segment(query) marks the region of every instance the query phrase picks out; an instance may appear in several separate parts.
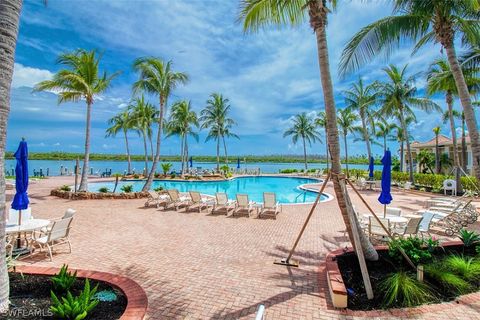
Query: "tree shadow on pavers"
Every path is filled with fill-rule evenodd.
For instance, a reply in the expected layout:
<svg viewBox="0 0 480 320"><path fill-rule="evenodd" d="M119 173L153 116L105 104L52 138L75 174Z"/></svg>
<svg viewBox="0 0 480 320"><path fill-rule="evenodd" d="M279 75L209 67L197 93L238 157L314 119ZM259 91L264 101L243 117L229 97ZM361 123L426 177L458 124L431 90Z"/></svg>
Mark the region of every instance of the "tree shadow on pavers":
<svg viewBox="0 0 480 320"><path fill-rule="evenodd" d="M149 275L150 268L135 264L127 265L113 266L113 273L128 277L138 283L146 292L148 300L148 307L147 314L158 316L162 316L161 319L173 319L171 318L185 319L192 312L187 310L187 307L191 301L182 299L181 295L177 295L177 290L172 286L170 281L158 279Z"/></svg>
<svg viewBox="0 0 480 320"><path fill-rule="evenodd" d="M320 261L324 259L325 255L321 253L308 251L299 250L295 250L293 254L292 259L297 261L301 264L310 266L317 265ZM276 260L281 260L287 257L291 249L281 245L277 245L274 249L277 252L264 252L269 256L276 258Z"/></svg>

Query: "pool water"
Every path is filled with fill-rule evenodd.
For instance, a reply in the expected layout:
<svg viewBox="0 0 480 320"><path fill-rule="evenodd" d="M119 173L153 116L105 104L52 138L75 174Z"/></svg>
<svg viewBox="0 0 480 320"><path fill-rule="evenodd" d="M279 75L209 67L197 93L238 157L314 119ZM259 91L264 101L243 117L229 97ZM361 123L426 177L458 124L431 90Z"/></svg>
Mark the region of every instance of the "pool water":
<svg viewBox="0 0 480 320"><path fill-rule="evenodd" d="M181 192L198 191L204 194L213 195L218 192L223 192L227 194L230 199L234 199L237 193L248 194L251 201L259 202L263 202L263 192L272 192L276 193L277 200L281 203L306 203L313 202L318 194L314 192L301 190L299 186L303 184L318 183L318 180L307 178L285 177L256 176L254 177L239 177L224 181L185 181L155 180L152 185L152 190L161 186L165 189L177 189ZM117 187L117 192L119 192L122 185L133 184L133 191L140 191L145 183L139 180L130 180L128 181L121 181ZM111 191L113 190L114 182L89 183L89 190L96 192L100 187L106 187ZM325 200L329 197L322 193L321 200Z"/></svg>

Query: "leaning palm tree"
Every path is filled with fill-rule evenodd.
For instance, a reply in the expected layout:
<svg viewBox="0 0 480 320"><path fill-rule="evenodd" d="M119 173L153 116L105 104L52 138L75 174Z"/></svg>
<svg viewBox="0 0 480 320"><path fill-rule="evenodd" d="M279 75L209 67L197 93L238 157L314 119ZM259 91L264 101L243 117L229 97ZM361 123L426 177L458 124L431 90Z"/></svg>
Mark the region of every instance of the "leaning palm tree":
<svg viewBox="0 0 480 320"><path fill-rule="evenodd" d="M415 117L412 107L426 112L430 112L434 110L439 111L439 106L427 98L422 98L416 97L415 77L406 75L406 65L401 70L395 66L391 65L383 69L388 77L388 81L383 83L377 83L378 89L381 93L380 99L381 108L378 113L386 117L393 117L397 118L405 135L405 139L407 150L407 154L409 165L409 174L410 182L414 184L413 165L413 160L410 147L410 142L406 119L409 116Z"/></svg>
<svg viewBox="0 0 480 320"><path fill-rule="evenodd" d="M328 139L327 128L326 113L323 111L321 111L317 113L317 117L315 119L315 123L319 128L323 128L325 132L325 138L326 156L326 165L327 171L329 168L329 156Z"/></svg>
<svg viewBox="0 0 480 320"><path fill-rule="evenodd" d="M42 81L35 85L34 91L49 91L53 90L58 92L58 103L71 102L77 102L84 99L86 103L86 124L85 145L84 160L79 191L87 191L88 182L90 144L91 116L91 109L96 97L105 92L110 85L111 81L117 74L109 75L105 72L99 72L99 65L101 57L96 51L88 51L80 49L70 53L65 53L59 56L58 63L67 67L59 71L53 76L53 79Z"/></svg>
<svg viewBox="0 0 480 320"><path fill-rule="evenodd" d="M168 103L168 99L175 88L180 84L185 84L188 80L187 74L180 72L174 72L172 69L172 61L165 62L158 58L152 57L143 57L135 60L133 65L135 70L139 73L140 79L134 83L133 88L135 93L143 92L158 96L159 100L159 106L157 122L158 128L156 140L156 147L155 156L146 182L141 191L147 191L150 189L160 157L161 141L163 129L165 109Z"/></svg>
<svg viewBox="0 0 480 320"><path fill-rule="evenodd" d="M349 90L343 92L344 99L348 108L357 112L360 118L361 122L360 130L363 140L366 144L367 149L368 159L372 157L370 135L372 130L374 130L374 112L373 108L377 102L377 98L379 94L376 90L375 84L365 85L360 77L357 82L353 84Z"/></svg>
<svg viewBox="0 0 480 320"><path fill-rule="evenodd" d="M236 123L229 115L231 108L229 103L229 99L225 98L220 93L212 93L207 101L207 106L201 111L199 121L200 119L202 129L210 129L206 139L207 141L215 138L216 142L217 168L217 173L220 169L220 143L223 142L226 163L228 164L228 157L225 137L230 137L239 138L236 134L232 132L232 128Z"/></svg>
<svg viewBox="0 0 480 320"><path fill-rule="evenodd" d="M305 172L308 170L306 146L308 142L310 146L313 142L320 141L320 134L317 130L317 128L313 120L304 113L299 114L295 115L292 121L292 126L284 132L283 137L292 136L292 141L295 145L299 139L302 141L303 147L304 160Z"/></svg>
<svg viewBox="0 0 480 320"><path fill-rule="evenodd" d="M0 21L2 21L2 35L0 38L0 45L2 52L0 55L0 68L2 76L0 78L0 177L0 215L0 314L9 309L9 280L6 261L5 242L5 226L6 216L5 193L6 186L5 181L5 159L6 131L10 106L10 92L13 75L15 51L16 47L19 26L20 14L22 7L22 0L0 0Z"/></svg>
<svg viewBox="0 0 480 320"><path fill-rule="evenodd" d="M148 146L147 142L152 134L152 126L155 121L157 117L157 111L154 106L145 100L143 94L142 96L133 100L128 107L131 115L129 125L141 135L143 139L144 149L144 163L145 161L144 175L148 175Z"/></svg>
<svg viewBox="0 0 480 320"><path fill-rule="evenodd" d="M299 25L308 19L316 38L320 76L327 118L328 145L332 161L332 176L336 197L350 240L353 241L353 235L345 197L340 180L341 167L339 138L337 125L334 95L330 66L326 31L328 14L336 8L337 0L293 0L289 1L275 0L240 0L240 18L243 22L244 31L257 31L262 28L272 25L278 26L289 25ZM378 260L378 254L367 237L359 232L361 245L368 260ZM357 230L361 229L357 219L353 216Z"/></svg>
<svg viewBox="0 0 480 320"><path fill-rule="evenodd" d="M349 177L348 160L348 153L347 134L356 132L356 125L355 125L359 118L356 113L352 113L352 109L348 108L340 109L339 108L338 113L337 120L340 131L342 134L344 139L345 159L346 170L347 178ZM363 127L361 127L361 131L363 132Z"/></svg>
<svg viewBox="0 0 480 320"><path fill-rule="evenodd" d="M199 124L196 112L192 110L190 101L181 100L175 103L171 107L171 114L168 122L166 126L167 132L167 137L173 135L178 135L181 139L181 165L182 175L184 175L186 170L186 164L188 161L188 136L193 136L198 142L198 133L194 131L194 127L198 128Z"/></svg>
<svg viewBox="0 0 480 320"><path fill-rule="evenodd" d="M128 131L132 129L131 122L131 115L127 109L108 120L108 124L111 126L106 129L106 137L115 137L118 133L118 132L122 131L124 135L126 149L127 161L127 173L130 174L131 172L131 157L129 147L128 135Z"/></svg>
<svg viewBox="0 0 480 320"><path fill-rule="evenodd" d="M462 42L477 45L480 41L480 35L479 4L477 0L466 0L462 1L452 0L394 0L394 6L393 15L385 17L364 27L348 42L341 57L340 70L342 74L357 69L366 62L380 53L389 54L397 47L409 39L416 43L414 52L427 43L440 43L446 52L448 62L452 72L463 109L471 140L473 163L473 169L476 176L480 181L480 141L478 125L467 84L458 59L455 47L456 38Z"/></svg>
<svg viewBox="0 0 480 320"><path fill-rule="evenodd" d="M438 174L439 174L441 170L440 163L439 143L439 135L441 131L441 127L437 126L432 129L432 130L435 136L435 173Z"/></svg>

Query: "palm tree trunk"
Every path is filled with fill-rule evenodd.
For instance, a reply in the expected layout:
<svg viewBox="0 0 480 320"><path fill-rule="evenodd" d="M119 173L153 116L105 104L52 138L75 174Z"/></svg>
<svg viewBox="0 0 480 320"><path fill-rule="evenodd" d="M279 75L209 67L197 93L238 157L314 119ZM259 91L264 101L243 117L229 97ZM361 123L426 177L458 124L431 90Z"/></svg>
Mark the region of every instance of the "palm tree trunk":
<svg viewBox="0 0 480 320"><path fill-rule="evenodd" d="M472 156L472 171L479 182L480 180L480 144L477 120L472 105L469 91L454 49L452 42L450 45L445 46L447 56L455 81L462 106L471 142Z"/></svg>
<svg viewBox="0 0 480 320"><path fill-rule="evenodd" d="M307 173L308 168L307 161L306 144L305 137L302 137L303 144L304 158L304 163L305 173Z"/></svg>
<svg viewBox="0 0 480 320"><path fill-rule="evenodd" d="M185 138L182 134L181 139L181 173L182 177L184 175L185 159Z"/></svg>
<svg viewBox="0 0 480 320"><path fill-rule="evenodd" d="M453 98L451 93L447 91L446 97L446 101L448 108L448 112L450 125L452 140L454 152L453 157L454 164L455 168L460 166L460 161L458 152L457 143L455 124L453 113Z"/></svg>
<svg viewBox="0 0 480 320"><path fill-rule="evenodd" d="M81 182L80 181L79 191L82 192L86 192L88 187L88 179L89 163L90 141L91 118L91 107L92 103L91 102L87 102L87 110L86 125L85 146L84 161L82 169Z"/></svg>
<svg viewBox="0 0 480 320"><path fill-rule="evenodd" d="M19 23L19 19L22 7L22 0L0 0L0 22L1 26L0 31L0 68L1 72L0 77L0 312L8 310L9 304L9 279L6 264L5 237L6 207L6 201L5 192L6 188L5 179L5 149L8 119L10 107L10 93L13 74L15 52L17 40Z"/></svg>
<svg viewBox="0 0 480 320"><path fill-rule="evenodd" d="M344 132L344 140L345 156L346 171L347 179L349 176L348 159L348 151L347 140L347 136Z"/></svg>
<svg viewBox="0 0 480 320"><path fill-rule="evenodd" d="M144 131L142 131L144 146L144 159L145 163L144 174L145 176L148 172L148 155L147 138L147 134L144 129Z"/></svg>
<svg viewBox="0 0 480 320"><path fill-rule="evenodd" d="M224 149L225 159L226 164L228 165L228 156L226 144L225 138L223 135L222 137Z"/></svg>
<svg viewBox="0 0 480 320"><path fill-rule="evenodd" d="M403 164L404 160L404 144L403 139L400 144L400 172L403 172L404 170Z"/></svg>
<svg viewBox="0 0 480 320"><path fill-rule="evenodd" d="M439 174L440 172L440 164L439 153L438 138L438 134L436 134L435 139L435 170L436 174Z"/></svg>
<svg viewBox="0 0 480 320"><path fill-rule="evenodd" d="M315 32L317 44L318 58L320 70L320 75L325 104L325 108L327 119L327 132L329 148L332 159L332 179L337 201L351 242L353 238L352 228L350 224L345 199L340 182L339 177L341 173L340 150L336 114L336 109L334 99L333 88L330 70L326 32L327 13L321 1L310 1L309 6L310 24ZM362 248L366 259L371 260L378 260L378 254L369 240L361 231L359 234ZM360 225L356 217L353 218L356 224L357 230L361 230Z"/></svg>
<svg viewBox="0 0 480 320"><path fill-rule="evenodd" d="M127 132L127 130L124 130L125 143L126 147L127 159L127 174L130 174L131 172L131 159L129 147Z"/></svg>
<svg viewBox="0 0 480 320"><path fill-rule="evenodd" d="M220 170L219 171L220 155L220 137L217 137L217 144L216 148L217 158L217 166L216 171L219 172Z"/></svg>
<svg viewBox="0 0 480 320"><path fill-rule="evenodd" d="M325 134L326 142L325 140L326 150L326 167L328 171L329 168L329 149L328 140L327 127L325 127Z"/></svg>
<svg viewBox="0 0 480 320"><path fill-rule="evenodd" d="M385 133L383 136L384 144L383 142L384 148L384 153L385 153L387 148L386 143L387 137Z"/></svg>
<svg viewBox="0 0 480 320"><path fill-rule="evenodd" d="M188 136L185 136L185 167L186 167L185 171L188 172L189 168L189 159L188 142Z"/></svg>
<svg viewBox="0 0 480 320"><path fill-rule="evenodd" d="M372 155L371 152L371 148L368 131L367 132L367 127L364 112L360 112L361 121L362 121L363 136L366 143L367 149L368 159L370 159Z"/></svg>
<svg viewBox="0 0 480 320"><path fill-rule="evenodd" d="M404 132L405 137L405 141L407 149L407 154L409 165L409 179L412 184L414 184L413 164L411 151L409 138L409 134L407 130L407 126L404 117L403 110L400 110L399 115L400 120L403 132Z"/></svg>
<svg viewBox="0 0 480 320"><path fill-rule="evenodd" d="M154 159L153 143L152 138L150 134L148 138L149 140L150 148L151 160L153 163Z"/></svg>
<svg viewBox="0 0 480 320"><path fill-rule="evenodd" d="M150 188L153 181L154 175L160 158L161 144L161 140L163 129L163 124L164 112L165 102L164 100L161 96L159 104L160 108L158 122L158 127L156 145L156 151L154 161L153 161L151 169L146 182L142 189L142 191L148 191Z"/></svg>
<svg viewBox="0 0 480 320"><path fill-rule="evenodd" d="M466 137L466 130L465 126L466 126L464 114L462 112L462 166L464 171L466 172L467 168L468 158L467 152Z"/></svg>

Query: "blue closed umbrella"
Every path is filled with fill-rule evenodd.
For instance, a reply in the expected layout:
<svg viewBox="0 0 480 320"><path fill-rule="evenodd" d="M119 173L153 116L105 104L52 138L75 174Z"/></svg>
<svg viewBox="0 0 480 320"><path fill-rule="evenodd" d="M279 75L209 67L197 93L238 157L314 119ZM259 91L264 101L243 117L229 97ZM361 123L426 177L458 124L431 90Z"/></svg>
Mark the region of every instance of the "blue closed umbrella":
<svg viewBox="0 0 480 320"><path fill-rule="evenodd" d="M372 157L370 157L369 164L369 168L368 166L369 172L369 176L370 180L374 180L372 179L374 176L374 158Z"/></svg>
<svg viewBox="0 0 480 320"><path fill-rule="evenodd" d="M191 169L193 166L193 157L190 157L189 161L190 167Z"/></svg>
<svg viewBox="0 0 480 320"><path fill-rule="evenodd" d="M238 156L237 161L237 169L241 168L240 167L240 159Z"/></svg>
<svg viewBox="0 0 480 320"><path fill-rule="evenodd" d="M14 155L16 159L16 167L15 169L16 179L15 183L16 187L16 193L13 200L11 207L16 210L19 210L19 220L18 224L21 225L21 210L24 210L28 208L29 201L27 193L29 176L28 171L28 150L26 141L22 139L17 150Z"/></svg>
<svg viewBox="0 0 480 320"><path fill-rule="evenodd" d="M391 190L391 152L388 150L386 150L384 156L381 161L382 161L383 166L381 184L382 190L380 195L378 199L379 202L385 205L384 210L384 217L386 214L386 205L391 203L392 199Z"/></svg>

